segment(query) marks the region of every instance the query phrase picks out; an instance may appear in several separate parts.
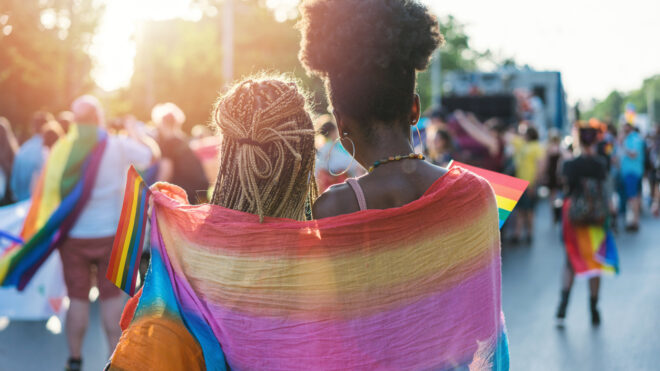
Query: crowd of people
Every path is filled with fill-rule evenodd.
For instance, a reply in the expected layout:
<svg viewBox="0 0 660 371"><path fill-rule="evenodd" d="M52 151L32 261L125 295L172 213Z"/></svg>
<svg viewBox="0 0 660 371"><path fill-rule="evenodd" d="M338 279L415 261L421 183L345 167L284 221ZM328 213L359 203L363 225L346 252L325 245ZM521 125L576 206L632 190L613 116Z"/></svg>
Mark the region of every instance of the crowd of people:
<svg viewBox="0 0 660 371"><path fill-rule="evenodd" d="M80 368L82 343L89 320L89 290L93 284L99 289L103 325L112 348L119 341L121 330L118 325L125 301L117 288L104 277L118 221L123 194L125 169L131 164L142 170L147 182L166 181L181 186L192 205L210 202L266 216L280 216L303 220L312 216L304 201L289 214L274 213L279 203L267 202L261 205L247 201L258 198L258 190L246 193L244 197L227 200L224 190L251 182L255 175L239 175L231 182L221 174L231 174L232 162L223 157L218 168L218 154L233 147L231 139L223 141L205 126L195 126L190 137L182 130L185 114L173 103L158 104L152 111L151 123L146 124L129 115L115 119L106 126L101 102L90 96L83 96L73 103L70 111L60 112L56 117L47 112L36 112L31 121L32 136L19 145L6 118L0 121L2 148L0 175L2 205L30 199L52 147L76 125L106 127L111 134L99 170L95 187L82 215L60 248L70 305L67 314L66 329L70 352L68 369L75 370ZM424 142L421 147L429 163L443 167L456 160L520 178L529 182L529 187L521 199L505 238L512 243L532 243L535 208L542 187L547 189L546 195L553 208L554 222L574 223L566 202L587 202L574 195L589 192L601 194L607 209L607 228L616 231L619 218L623 218L629 231L638 231L642 202L643 178L647 179L651 191L649 207L657 216L660 211L660 136L657 130L644 138L632 124L626 122L618 133L616 126L595 120L577 122L570 135L562 138L557 130L550 130L547 142L540 142L537 128L527 120L510 126L495 117L481 122L474 114L458 110L451 113L435 110L425 115ZM393 204L370 197L368 205L362 188L369 189L365 167L377 157L362 158L360 152L368 148L370 141L355 134L350 137L347 130L355 131L354 127L344 125L342 135L333 115L323 114L302 130L313 136L315 149L307 155L315 157L314 174L318 184L312 193L323 194L314 205L314 218L344 214L368 208L391 208ZM561 322L565 318L570 292L576 273L585 273L580 260L573 261L569 251L562 277L562 288L557 317ZM589 279L591 316L593 325L600 324L600 315L597 307L600 283L599 274ZM234 89L235 96L245 90L274 89L268 84L285 84L271 81L245 84ZM418 133L414 128L404 137L407 144L413 147L410 137ZM233 136L232 130L219 124L221 134ZM373 178L374 187L382 187L386 180ZM396 204L405 204L419 195L415 194ZM597 184L585 183L585 179L595 179ZM564 234L565 244L570 245L570 237ZM579 227L563 224L566 229ZM359 184L352 179L362 177Z"/></svg>
<svg viewBox="0 0 660 371"><path fill-rule="evenodd" d="M482 122L473 114L459 110L449 113L439 109L427 113L425 152L429 161L445 167L452 159L526 180L530 185L518 204L516 214L505 230L505 239L514 244L524 242L529 245L533 237L533 221L536 202L541 196L548 198L552 207L554 224L560 221L562 200L568 191L563 170L565 163L573 158L580 152L579 135L575 128L564 135L557 129L542 129L549 133L546 141L540 140L539 130L533 122L522 120L516 124L508 124L497 118L490 118ZM617 231L621 222L627 231L638 231L641 211L644 206L655 216L660 215L658 176L660 172L660 130L656 124L644 137L635 124L625 122L618 125L591 119L576 122L575 127L589 125L597 131L595 146L596 154L606 166L608 183L611 197L612 228ZM644 205L642 195L645 181L650 191Z"/></svg>

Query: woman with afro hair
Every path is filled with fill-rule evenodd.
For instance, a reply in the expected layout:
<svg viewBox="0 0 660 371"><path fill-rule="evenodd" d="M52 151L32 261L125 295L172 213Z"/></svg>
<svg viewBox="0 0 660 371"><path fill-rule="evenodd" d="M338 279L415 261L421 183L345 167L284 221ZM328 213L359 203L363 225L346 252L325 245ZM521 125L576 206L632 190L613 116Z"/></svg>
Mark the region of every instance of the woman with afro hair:
<svg viewBox="0 0 660 371"><path fill-rule="evenodd" d="M420 119L420 99L415 92L417 72L425 69L434 50L444 41L435 18L426 7L415 1L401 0L345 0L323 1L305 1L301 6L302 18L298 25L302 34L300 60L308 72L323 79L337 124L342 145L370 173L358 179L332 187L319 198L314 206L314 218L321 218L349 213L363 209L385 209L403 206L419 198L448 171L421 160L422 155L413 154L413 147L410 141L411 129ZM358 201L356 192L364 195L364 203Z"/></svg>
<svg viewBox="0 0 660 371"><path fill-rule="evenodd" d="M309 74L319 76L324 81L343 147L369 172L365 175L331 187L317 199L313 207L314 219L353 220L357 216L345 215L358 212L362 218L380 224L368 226L384 231L399 223L399 234L390 242L413 247L417 236L437 234L454 236L446 241L432 240L427 245L434 244L435 251L449 254L445 259L452 269L434 271L432 280L436 287L454 279L468 279L475 276L479 259L476 255L470 268L459 271L459 255L466 251L478 251L491 262L484 265L488 270L479 289L471 289L464 285L452 293L450 307L466 306L459 319L451 319L456 311L438 305L434 312L424 312L420 303L414 312L417 320L426 323L453 323L445 332L428 326L417 328L404 339L407 348L414 349L418 339L431 339L435 336L463 340L462 357L453 358L453 346L440 346L418 359L419 363L408 369L464 369L458 365L469 363L469 370L508 370L508 342L501 312L500 288L501 284L500 241L496 201L492 188L485 180L460 167L449 170L424 161L423 155L415 153L411 140L411 130L420 118L420 98L415 92L417 72L425 69L433 52L443 41L436 18L419 2L411 0L308 0L300 6L302 17L298 25L302 34L300 59ZM368 240L370 248L384 248L378 237L367 231L350 236L355 241ZM417 220L415 227L401 223L407 217ZM396 347L387 342L383 353L393 353ZM382 329L381 337L389 339L394 335ZM380 294L394 296L398 293L393 289ZM421 270L422 266L408 266L410 271ZM396 318L384 317L383 322L396 322ZM416 290L416 284L411 282L406 290ZM487 328L494 333L476 335ZM478 239L488 240L485 249ZM424 346L433 347L433 340ZM374 265L387 263L372 261ZM457 274L450 278L450 270Z"/></svg>

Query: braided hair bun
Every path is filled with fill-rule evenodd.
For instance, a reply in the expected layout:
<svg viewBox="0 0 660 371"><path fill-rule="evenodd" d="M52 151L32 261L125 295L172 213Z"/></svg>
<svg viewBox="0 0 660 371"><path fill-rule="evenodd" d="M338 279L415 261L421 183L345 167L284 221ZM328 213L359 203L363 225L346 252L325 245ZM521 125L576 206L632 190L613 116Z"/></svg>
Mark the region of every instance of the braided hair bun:
<svg viewBox="0 0 660 371"><path fill-rule="evenodd" d="M216 102L212 118L223 138L220 154L220 168L212 199L212 204L259 215L261 221L266 216L305 220L306 208L316 199L317 191L314 176L315 153L313 124L306 108L306 99L294 81L283 77L266 77L258 79L247 79L237 84Z"/></svg>

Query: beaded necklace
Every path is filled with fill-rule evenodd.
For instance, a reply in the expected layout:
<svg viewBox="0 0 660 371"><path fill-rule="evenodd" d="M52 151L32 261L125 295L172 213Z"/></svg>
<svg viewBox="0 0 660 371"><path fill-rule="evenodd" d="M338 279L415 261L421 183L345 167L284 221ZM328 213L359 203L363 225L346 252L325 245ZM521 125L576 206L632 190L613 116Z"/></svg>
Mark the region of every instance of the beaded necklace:
<svg viewBox="0 0 660 371"><path fill-rule="evenodd" d="M369 174L370 173L376 168L382 165L387 163L392 162L408 159L415 159L424 160L425 156L422 154L411 153L408 155L400 156L402 155L395 156L391 156L385 159L379 160L380 161L375 161L373 165L368 169Z"/></svg>

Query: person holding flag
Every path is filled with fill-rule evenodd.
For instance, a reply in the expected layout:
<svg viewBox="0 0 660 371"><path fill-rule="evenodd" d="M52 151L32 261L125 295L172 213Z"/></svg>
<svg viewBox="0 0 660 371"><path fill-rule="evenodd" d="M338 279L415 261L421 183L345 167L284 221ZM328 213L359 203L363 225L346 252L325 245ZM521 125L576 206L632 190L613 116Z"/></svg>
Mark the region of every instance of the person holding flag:
<svg viewBox="0 0 660 371"><path fill-rule="evenodd" d="M66 136L56 142L40 176L22 232L20 237L27 243L11 247L0 259L0 283L5 286L23 289L56 247L60 251L70 304L66 320L66 330L70 355L66 370L80 370L82 363L81 356L82 344L89 319L89 293L92 283L92 266L96 267L97 275L95 279L101 302L101 316L110 349L114 347L121 333L118 323L124 301L118 289L104 278L120 213L123 196L124 175L131 164L140 167L147 167L160 152L149 139L138 135L128 126L129 137L110 136L105 129L103 111L100 102L94 96L87 95L77 98L72 105L75 124L71 125Z"/></svg>

